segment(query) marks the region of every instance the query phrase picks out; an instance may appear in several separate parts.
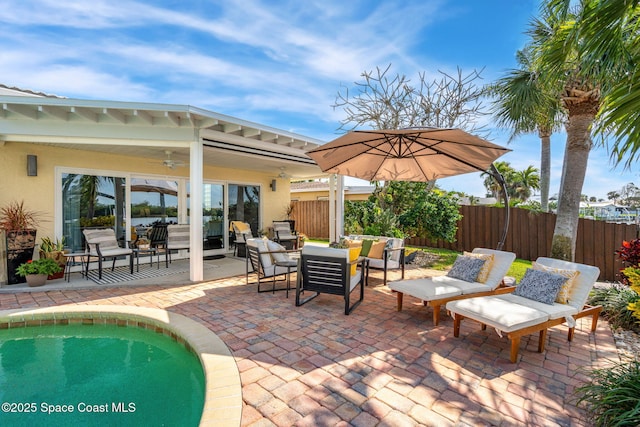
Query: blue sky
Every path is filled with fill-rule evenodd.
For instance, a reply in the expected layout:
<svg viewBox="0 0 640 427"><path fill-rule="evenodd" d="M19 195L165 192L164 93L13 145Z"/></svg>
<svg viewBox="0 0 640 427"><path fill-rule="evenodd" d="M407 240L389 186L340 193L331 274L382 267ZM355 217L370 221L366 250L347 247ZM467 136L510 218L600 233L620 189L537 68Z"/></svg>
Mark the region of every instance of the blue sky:
<svg viewBox="0 0 640 427"><path fill-rule="evenodd" d="M525 44L527 23L537 14L538 0L409 0L379 1L289 0L158 1L52 0L0 0L2 34L0 41L0 83L74 98L187 104L328 141L338 136L339 123L345 112L331 109L338 91L361 80L360 73L392 64L392 71L415 78L420 71L437 78L438 71L455 72L458 66L465 73L483 68L482 77L487 84L503 75L506 70L515 66L515 52ZM596 148L591 154L583 193L605 199L608 191L620 189L626 183L638 181L637 173L612 168L605 150ZM509 144L513 152L500 158L519 170L531 165L539 168L539 142L535 135L525 135ZM476 174L439 180L439 186L480 196L484 194L481 178ZM552 136L552 194L558 191L565 137L564 133ZM490 140L504 146L508 139L506 131L493 129Z"/></svg>

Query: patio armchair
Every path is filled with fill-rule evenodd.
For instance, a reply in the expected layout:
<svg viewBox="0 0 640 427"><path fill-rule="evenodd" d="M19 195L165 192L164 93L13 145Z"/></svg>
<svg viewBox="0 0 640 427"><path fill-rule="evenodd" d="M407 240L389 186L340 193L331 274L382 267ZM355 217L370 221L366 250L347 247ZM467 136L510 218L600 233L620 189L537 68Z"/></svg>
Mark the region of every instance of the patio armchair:
<svg viewBox="0 0 640 427"><path fill-rule="evenodd" d="M274 232L274 241L279 243L287 249L298 249L298 236L296 231L291 229L291 224L287 221L273 221L272 225Z"/></svg>
<svg viewBox="0 0 640 427"><path fill-rule="evenodd" d="M162 249L166 248L167 240L167 230L168 224L162 223L154 224L147 234L151 248Z"/></svg>
<svg viewBox="0 0 640 427"><path fill-rule="evenodd" d="M538 352L544 352L548 328L565 323L569 326L568 341L572 340L574 335L576 319L592 316L591 332L595 331L602 306L587 306L586 302L589 294L599 276L600 271L597 267L549 258L539 257L532 268L528 270L516 288L515 292L510 294L472 298L447 303L446 307L454 317L454 336L459 337L461 321L466 318L480 322L484 331L487 325L494 327L501 337L504 332L511 342L510 359L514 364L517 360L521 337L539 332Z"/></svg>
<svg viewBox="0 0 640 427"><path fill-rule="evenodd" d="M85 275L88 275L89 266L92 258L97 258L98 264L98 275L100 280L102 279L103 267L103 260L111 258L113 261L111 271L114 271L116 259L123 256L129 256L130 271L133 275L133 250L128 247L124 248L120 246L116 237L115 232L111 227L104 229L84 229L83 234L85 238L88 250L88 256L86 266Z"/></svg>
<svg viewBox="0 0 640 427"><path fill-rule="evenodd" d="M234 235L234 256L242 257L246 257L246 244L247 240L254 238L250 225L248 223L240 221L231 221L230 226L231 230Z"/></svg>
<svg viewBox="0 0 640 427"><path fill-rule="evenodd" d="M349 249L330 248L306 245L302 248L296 287L296 306L302 305L310 301L322 293L342 296L344 300L344 314L348 315L363 301L364 295L365 273L365 261L363 257L358 257L360 251L356 252L354 257ZM351 294L358 286L360 287L359 297L352 305L351 300ZM301 300L302 294L307 292L314 293Z"/></svg>
<svg viewBox="0 0 640 427"><path fill-rule="evenodd" d="M167 236L165 248L165 263L167 268L171 260L171 252L186 249L190 249L190 225L186 224L185 225L171 224L167 226Z"/></svg>
<svg viewBox="0 0 640 427"><path fill-rule="evenodd" d="M484 263L476 277L469 281L458 278L455 274L390 282L388 286L391 290L397 293L397 311L401 311L405 294L422 300L425 306L431 306L433 310L433 325L439 325L441 306L451 301L479 296L492 295L512 292L515 288L511 286L502 286L503 279L516 257L514 253L482 248L475 248L471 253L467 253L467 257L472 257L478 259L484 258Z"/></svg>
<svg viewBox="0 0 640 427"><path fill-rule="evenodd" d="M287 250L277 243L270 240L259 238L251 238L246 241L246 248L247 252L246 263L246 283L249 284L249 274L254 273L257 279L257 289L259 293L264 292L280 290L287 290L287 297L289 288L290 280L288 276L293 268L297 267L297 260L293 259L291 255L299 251L293 250ZM287 288L276 288L276 282L280 276L287 279ZM265 279L270 279L271 289L264 289L260 287L265 281Z"/></svg>

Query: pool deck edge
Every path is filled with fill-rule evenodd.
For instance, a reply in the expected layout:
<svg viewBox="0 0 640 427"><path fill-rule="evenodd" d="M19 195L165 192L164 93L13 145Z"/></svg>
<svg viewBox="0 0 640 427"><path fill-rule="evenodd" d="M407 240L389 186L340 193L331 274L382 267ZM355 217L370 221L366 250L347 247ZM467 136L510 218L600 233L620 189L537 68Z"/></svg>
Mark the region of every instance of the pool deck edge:
<svg viewBox="0 0 640 427"><path fill-rule="evenodd" d="M20 326L28 326L42 320L58 319L67 319L71 321L85 319L112 319L130 322L139 322L169 331L184 341L200 359L205 376L205 397L200 426L236 427L241 425L242 403L242 392L239 371L234 358L229 349L219 337L203 325L185 316L162 309L114 305L63 305L53 307L5 310L0 311L0 324Z"/></svg>

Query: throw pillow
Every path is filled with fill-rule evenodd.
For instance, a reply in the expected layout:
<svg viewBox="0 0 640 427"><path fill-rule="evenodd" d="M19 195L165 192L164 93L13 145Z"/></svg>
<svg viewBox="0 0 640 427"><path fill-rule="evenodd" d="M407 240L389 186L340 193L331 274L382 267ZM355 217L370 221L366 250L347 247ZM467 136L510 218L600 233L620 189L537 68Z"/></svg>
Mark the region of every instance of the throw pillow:
<svg viewBox="0 0 640 427"><path fill-rule="evenodd" d="M534 270L545 271L551 273L555 273L567 278L566 282L562 286L559 291L555 301L562 304L569 304L569 298L574 286L577 282L580 272L576 270L572 270L562 269L551 267L538 263L534 262L532 267Z"/></svg>
<svg viewBox="0 0 640 427"><path fill-rule="evenodd" d="M464 251L463 255L481 259L485 261L485 262L477 277L475 281L482 283L486 283L490 272L494 264L494 255L492 254L473 253Z"/></svg>
<svg viewBox="0 0 640 427"><path fill-rule="evenodd" d="M370 239L365 239L363 240L362 241L362 245L361 256L366 257L367 257L373 244L374 240Z"/></svg>
<svg viewBox="0 0 640 427"><path fill-rule="evenodd" d="M536 270L529 268L526 271L521 281L517 286L513 294L543 303L553 305L559 291L562 286L568 279L557 274Z"/></svg>
<svg viewBox="0 0 640 427"><path fill-rule="evenodd" d="M268 249L271 253L271 256L274 262L281 262L291 260L286 252L285 254L286 249L281 245L277 243L267 239L267 245ZM279 252L282 251L282 253Z"/></svg>
<svg viewBox="0 0 640 427"><path fill-rule="evenodd" d="M368 258L381 259L383 258L384 251L386 243L387 242L381 241L375 241L377 242L372 242L372 244L367 256Z"/></svg>
<svg viewBox="0 0 640 427"><path fill-rule="evenodd" d="M360 255L361 251L361 247L351 247L353 248L349 248L349 261L351 262L357 259ZM355 263L351 265L351 269L350 271L351 277L352 279L355 275L357 270L357 264Z"/></svg>
<svg viewBox="0 0 640 427"><path fill-rule="evenodd" d="M349 248L361 248L362 246L362 241L358 240L345 239L345 241L346 243Z"/></svg>
<svg viewBox="0 0 640 427"><path fill-rule="evenodd" d="M484 260L478 258L461 255L459 255L447 275L447 276L469 282L475 282L477 277L485 262Z"/></svg>

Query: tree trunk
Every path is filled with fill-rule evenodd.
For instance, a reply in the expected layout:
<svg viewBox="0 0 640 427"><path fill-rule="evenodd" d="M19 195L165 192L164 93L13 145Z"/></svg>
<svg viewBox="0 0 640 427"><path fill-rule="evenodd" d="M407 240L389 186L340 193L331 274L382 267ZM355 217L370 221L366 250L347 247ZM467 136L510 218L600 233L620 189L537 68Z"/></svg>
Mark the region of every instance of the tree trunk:
<svg viewBox="0 0 640 427"><path fill-rule="evenodd" d="M579 205L587 166L588 158L592 143L589 132L596 115L587 113L573 115L569 114L567 126L567 143L563 165L562 182L556 222L552 242L551 257L569 261L575 261L575 253L576 239L579 215Z"/></svg>
<svg viewBox="0 0 640 427"><path fill-rule="evenodd" d="M544 212L548 212L549 193L550 181L550 168L551 148L550 133L544 133L540 132L539 136L541 140L541 155L540 178L540 194L541 210Z"/></svg>

